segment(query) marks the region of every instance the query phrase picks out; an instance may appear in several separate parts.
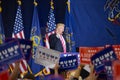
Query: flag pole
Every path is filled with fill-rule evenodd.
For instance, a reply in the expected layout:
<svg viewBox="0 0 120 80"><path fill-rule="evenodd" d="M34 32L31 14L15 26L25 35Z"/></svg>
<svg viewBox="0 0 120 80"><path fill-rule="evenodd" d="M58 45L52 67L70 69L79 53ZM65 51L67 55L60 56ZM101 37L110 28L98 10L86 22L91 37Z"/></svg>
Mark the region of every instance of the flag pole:
<svg viewBox="0 0 120 80"><path fill-rule="evenodd" d="M0 0L0 29L1 27L0 32L0 44L3 44L5 39L4 29L3 25L2 16L2 5L1 7L2 1Z"/></svg>
<svg viewBox="0 0 120 80"><path fill-rule="evenodd" d="M51 0L50 4L52 9L54 9L53 3L54 5L53 0Z"/></svg>
<svg viewBox="0 0 120 80"><path fill-rule="evenodd" d="M22 5L21 0L16 1L18 2L18 5L21 5L21 3Z"/></svg>
<svg viewBox="0 0 120 80"><path fill-rule="evenodd" d="M37 0L34 0L34 5L37 6L39 4L35 1Z"/></svg>
<svg viewBox="0 0 120 80"><path fill-rule="evenodd" d="M70 0L68 0L67 3L69 14L70 12Z"/></svg>
<svg viewBox="0 0 120 80"><path fill-rule="evenodd" d="M2 1L0 1L0 14L2 12L2 8L1 5Z"/></svg>

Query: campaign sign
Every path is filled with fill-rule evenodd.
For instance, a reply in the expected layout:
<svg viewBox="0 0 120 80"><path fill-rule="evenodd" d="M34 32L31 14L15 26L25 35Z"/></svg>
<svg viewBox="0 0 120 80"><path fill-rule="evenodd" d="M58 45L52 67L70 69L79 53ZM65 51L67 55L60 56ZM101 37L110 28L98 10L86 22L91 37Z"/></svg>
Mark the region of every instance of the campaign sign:
<svg viewBox="0 0 120 80"><path fill-rule="evenodd" d="M23 39L19 39L20 45L20 47L25 55L25 59L28 60L29 60L32 55L32 41Z"/></svg>
<svg viewBox="0 0 120 80"><path fill-rule="evenodd" d="M23 58L23 55L18 42L17 40L13 40L15 41L11 41L7 43L5 43L2 45L0 45L0 66L7 64L10 64L14 62L19 59Z"/></svg>
<svg viewBox="0 0 120 80"><path fill-rule="evenodd" d="M80 64L80 56L79 52L68 52L66 53L61 53L60 57L64 57L73 55L77 55L78 57L78 64Z"/></svg>
<svg viewBox="0 0 120 80"><path fill-rule="evenodd" d="M76 55L70 54L72 55L66 56L61 57L59 61L59 65L61 70L67 70L74 69L78 67L78 56Z"/></svg>
<svg viewBox="0 0 120 80"><path fill-rule="evenodd" d="M10 75L8 70L6 70L1 72L0 73L0 80L9 80L9 77Z"/></svg>
<svg viewBox="0 0 120 80"><path fill-rule="evenodd" d="M8 65L4 65L0 67L0 73L5 70L9 68L9 66Z"/></svg>
<svg viewBox="0 0 120 80"><path fill-rule="evenodd" d="M96 71L96 72L100 72L100 71L104 70L104 65L103 61L112 61L117 59L117 57L112 47L107 47L109 48L106 48L103 50L97 53L91 57L91 60L93 64Z"/></svg>
<svg viewBox="0 0 120 80"><path fill-rule="evenodd" d="M113 74L114 79L112 80L120 80L120 61L119 60L115 60L117 61L114 61L112 66Z"/></svg>
<svg viewBox="0 0 120 80"><path fill-rule="evenodd" d="M106 71L107 76L107 80L113 80L113 76L112 65L112 61L104 61L105 73Z"/></svg>
<svg viewBox="0 0 120 80"><path fill-rule="evenodd" d="M120 45L112 45L113 48L116 54L120 61Z"/></svg>
<svg viewBox="0 0 120 80"><path fill-rule="evenodd" d="M79 48L80 58L80 63L85 64L90 64L91 62L91 57L95 54L105 48L103 47L81 47Z"/></svg>
<svg viewBox="0 0 120 80"><path fill-rule="evenodd" d="M35 54L35 63L42 65L46 67L53 68L57 62L58 64L59 62L60 54L61 53L55 50L49 49L48 49L44 47L40 46L38 46Z"/></svg>
<svg viewBox="0 0 120 80"><path fill-rule="evenodd" d="M10 38L5 40L6 42L14 40L18 40L20 44L20 48L21 48L23 53L25 54L25 59L28 60L29 60L32 55L32 41L24 39L20 39Z"/></svg>

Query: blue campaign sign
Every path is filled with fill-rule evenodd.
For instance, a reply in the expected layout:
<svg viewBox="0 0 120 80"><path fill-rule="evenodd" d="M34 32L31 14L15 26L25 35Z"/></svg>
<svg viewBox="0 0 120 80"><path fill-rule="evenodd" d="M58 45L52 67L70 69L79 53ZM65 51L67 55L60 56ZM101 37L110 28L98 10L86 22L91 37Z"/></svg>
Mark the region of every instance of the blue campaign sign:
<svg viewBox="0 0 120 80"><path fill-rule="evenodd" d="M24 53L26 61L27 60L29 60L32 54L32 41L24 39L20 39L11 38L4 40L7 42L14 40L18 40L20 44L20 48L21 48L23 53Z"/></svg>
<svg viewBox="0 0 120 80"><path fill-rule="evenodd" d="M8 65L3 65L5 66L0 66L0 73L3 71L7 70L9 67Z"/></svg>
<svg viewBox="0 0 120 80"><path fill-rule="evenodd" d="M63 70L67 70L74 69L78 67L78 56L76 55L70 55L69 53L69 56L62 56L59 61L60 69Z"/></svg>
<svg viewBox="0 0 120 80"><path fill-rule="evenodd" d="M69 56L76 55L78 59L78 64L80 64L80 53L78 52L68 52L66 53L61 53L60 57L64 57Z"/></svg>
<svg viewBox="0 0 120 80"><path fill-rule="evenodd" d="M20 58L24 58L24 55L23 55L18 41L16 40L12 41L11 41L7 43L5 43L2 45L0 45L0 66L7 65L5 64L10 64L16 61L17 60L22 59Z"/></svg>
<svg viewBox="0 0 120 80"><path fill-rule="evenodd" d="M22 50L25 55L25 59L28 60L29 60L32 55L32 41L23 39L19 39L20 43L20 46Z"/></svg>
<svg viewBox="0 0 120 80"><path fill-rule="evenodd" d="M117 59L117 57L112 47L111 46L107 48L106 48L103 50L97 53L91 57L91 60L93 64L96 71L97 72L99 72L105 69L104 66L104 61L113 61Z"/></svg>
<svg viewBox="0 0 120 80"><path fill-rule="evenodd" d="M112 63L112 61L106 61L104 62L105 70L105 71L107 75L107 80L114 80L113 77L113 76Z"/></svg>

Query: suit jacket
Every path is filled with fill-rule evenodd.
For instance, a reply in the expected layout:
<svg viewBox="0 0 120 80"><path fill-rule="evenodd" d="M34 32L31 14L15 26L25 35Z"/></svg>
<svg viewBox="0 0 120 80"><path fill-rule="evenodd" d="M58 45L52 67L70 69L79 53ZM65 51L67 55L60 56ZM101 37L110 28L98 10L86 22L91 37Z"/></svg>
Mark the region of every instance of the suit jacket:
<svg viewBox="0 0 120 80"><path fill-rule="evenodd" d="M62 44L60 40L61 39L57 37L56 34L53 34L49 36L49 40L50 48L61 52L65 52L63 50ZM69 47L67 42L66 39L65 35L63 35L64 40L65 38L66 46L66 51L69 52Z"/></svg>

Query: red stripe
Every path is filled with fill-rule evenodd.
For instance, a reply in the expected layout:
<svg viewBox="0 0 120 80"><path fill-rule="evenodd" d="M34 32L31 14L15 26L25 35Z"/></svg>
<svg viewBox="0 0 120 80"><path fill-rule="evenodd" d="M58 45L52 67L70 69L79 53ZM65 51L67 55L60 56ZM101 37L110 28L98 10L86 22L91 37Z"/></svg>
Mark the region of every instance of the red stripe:
<svg viewBox="0 0 120 80"><path fill-rule="evenodd" d="M23 35L22 32L22 30L19 34L21 39L25 38L21 35Z"/></svg>
<svg viewBox="0 0 120 80"><path fill-rule="evenodd" d="M14 64L16 63L12 63L11 65L10 63L10 66L12 70L13 71L15 67ZM20 68L20 67L19 65L20 73L22 73L22 72Z"/></svg>
<svg viewBox="0 0 120 80"><path fill-rule="evenodd" d="M26 64L23 60L20 62L24 70L24 71L28 71L27 70Z"/></svg>
<svg viewBox="0 0 120 80"><path fill-rule="evenodd" d="M14 34L14 37L17 38L17 35Z"/></svg>
<svg viewBox="0 0 120 80"><path fill-rule="evenodd" d="M14 67L13 64L10 64L10 66L13 72Z"/></svg>
<svg viewBox="0 0 120 80"><path fill-rule="evenodd" d="M14 34L14 37L17 38L24 39L24 38L23 34L24 36L23 31L20 32L16 34Z"/></svg>
<svg viewBox="0 0 120 80"><path fill-rule="evenodd" d="M26 71L27 71L27 65L26 64L28 63L24 63L27 61L24 62L22 59L20 62L20 63L22 67L19 66L20 72L21 73L25 72ZM13 70L15 67L16 66L12 65L16 63L12 63L11 65L10 63L10 66L12 70L13 72ZM23 68L23 72L22 70ZM25 66L25 65L26 65L26 66Z"/></svg>
<svg viewBox="0 0 120 80"><path fill-rule="evenodd" d="M64 53L66 53L66 47L63 36L61 34L60 38L60 42L61 41Z"/></svg>
<svg viewBox="0 0 120 80"><path fill-rule="evenodd" d="M46 34L45 38L46 36L45 40L47 41L45 42L46 44L45 43L46 48L49 48L49 36L55 33L55 31L53 31L51 32ZM48 44L47 45L47 43L48 43Z"/></svg>

